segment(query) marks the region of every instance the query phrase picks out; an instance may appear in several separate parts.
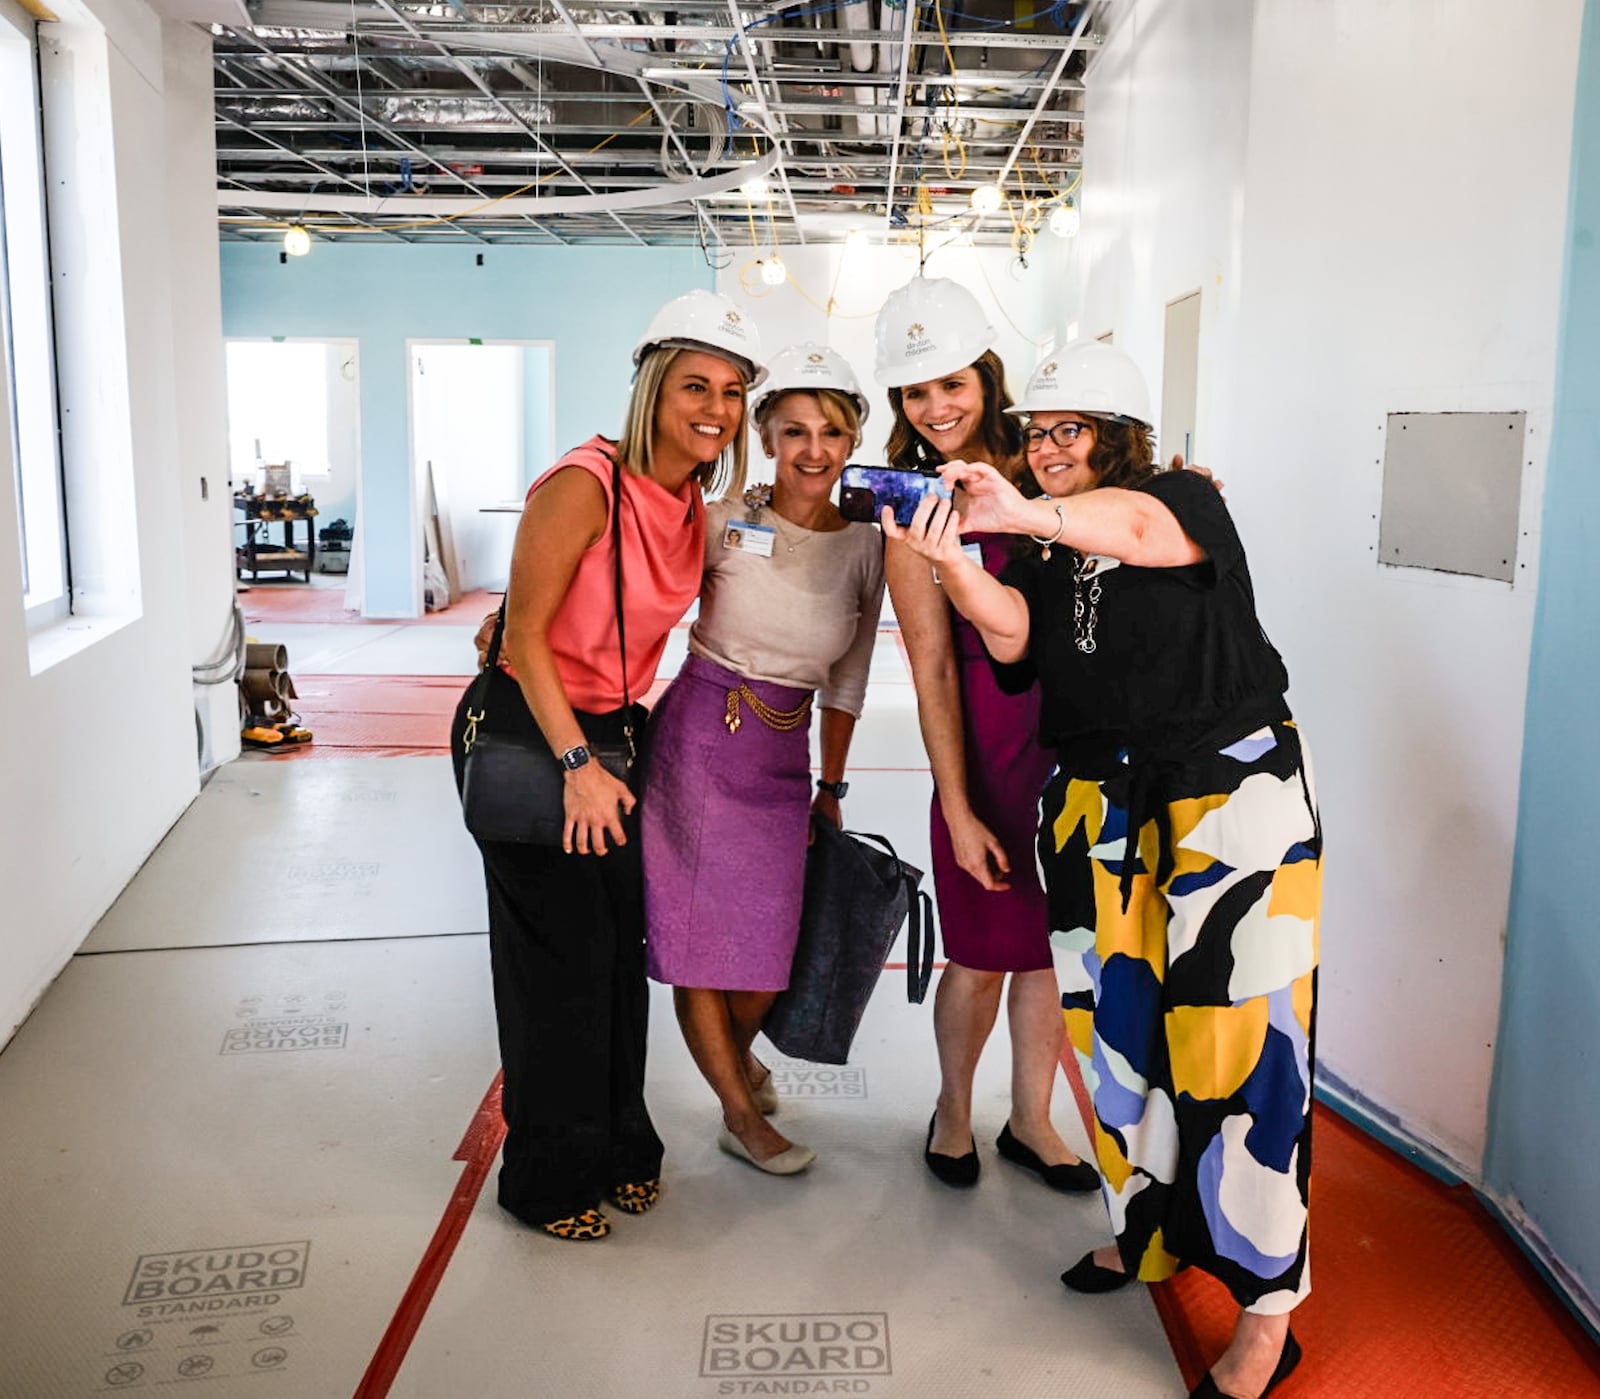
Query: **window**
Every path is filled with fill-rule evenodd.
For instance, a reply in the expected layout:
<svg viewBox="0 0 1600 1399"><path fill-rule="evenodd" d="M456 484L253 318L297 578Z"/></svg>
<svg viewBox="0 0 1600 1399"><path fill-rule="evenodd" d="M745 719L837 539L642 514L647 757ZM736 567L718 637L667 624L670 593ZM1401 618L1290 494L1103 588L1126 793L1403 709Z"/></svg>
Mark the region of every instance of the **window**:
<svg viewBox="0 0 1600 1399"><path fill-rule="evenodd" d="M0 0L0 364L4 370L4 400L0 407L0 433L11 463L21 541L22 591L30 628L61 618L69 609L65 518L57 425L57 409L45 215L37 52L33 23Z"/></svg>

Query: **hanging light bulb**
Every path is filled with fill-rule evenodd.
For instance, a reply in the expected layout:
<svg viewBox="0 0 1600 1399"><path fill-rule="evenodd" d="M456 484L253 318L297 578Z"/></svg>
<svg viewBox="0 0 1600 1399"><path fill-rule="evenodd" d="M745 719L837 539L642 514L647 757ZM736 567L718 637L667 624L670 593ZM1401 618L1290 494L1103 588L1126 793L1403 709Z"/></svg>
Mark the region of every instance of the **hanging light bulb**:
<svg viewBox="0 0 1600 1399"><path fill-rule="evenodd" d="M767 198L771 191L771 184L764 177L753 177L739 184L740 192L753 199Z"/></svg>
<svg viewBox="0 0 1600 1399"><path fill-rule="evenodd" d="M970 195L972 209L980 216L988 216L998 211L1005 199L998 185L987 184L975 187Z"/></svg>
<svg viewBox="0 0 1600 1399"><path fill-rule="evenodd" d="M304 225L294 224L288 227L283 240L283 251L290 256L305 256L311 249L311 238Z"/></svg>
<svg viewBox="0 0 1600 1399"><path fill-rule="evenodd" d="M1061 205L1052 210L1048 223L1049 230L1052 234L1065 239L1073 237L1078 233L1080 225L1080 215L1070 202Z"/></svg>
<svg viewBox="0 0 1600 1399"><path fill-rule="evenodd" d="M763 283L769 286L777 286L783 284L787 278L787 270L784 264L778 256L776 254L760 263L760 273Z"/></svg>

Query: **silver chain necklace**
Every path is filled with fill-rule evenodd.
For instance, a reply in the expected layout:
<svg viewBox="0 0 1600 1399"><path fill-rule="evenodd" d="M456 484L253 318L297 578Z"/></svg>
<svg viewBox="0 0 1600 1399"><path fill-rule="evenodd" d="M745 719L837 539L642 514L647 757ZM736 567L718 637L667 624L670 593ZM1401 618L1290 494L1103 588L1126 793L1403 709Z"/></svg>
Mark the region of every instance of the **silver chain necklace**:
<svg viewBox="0 0 1600 1399"><path fill-rule="evenodd" d="M1102 588L1096 563L1081 553L1076 553L1074 572L1074 644L1079 651L1087 655L1095 652L1097 644L1094 636L1097 620L1097 605L1102 595ZM1086 593L1083 585L1087 577L1089 585Z"/></svg>

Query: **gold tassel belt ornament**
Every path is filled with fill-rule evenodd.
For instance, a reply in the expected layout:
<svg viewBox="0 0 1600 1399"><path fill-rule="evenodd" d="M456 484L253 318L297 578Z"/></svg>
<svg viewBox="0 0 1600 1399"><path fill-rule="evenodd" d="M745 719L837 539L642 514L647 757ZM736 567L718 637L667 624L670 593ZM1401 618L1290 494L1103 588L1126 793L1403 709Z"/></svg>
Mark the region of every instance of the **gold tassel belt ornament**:
<svg viewBox="0 0 1600 1399"><path fill-rule="evenodd" d="M805 723L809 715L813 697L809 694L794 710L784 711L776 710L762 700L742 681L738 686L727 691L724 722L730 735L736 734L743 722L740 710L741 700L748 706L757 719L773 730L780 732L792 731Z"/></svg>

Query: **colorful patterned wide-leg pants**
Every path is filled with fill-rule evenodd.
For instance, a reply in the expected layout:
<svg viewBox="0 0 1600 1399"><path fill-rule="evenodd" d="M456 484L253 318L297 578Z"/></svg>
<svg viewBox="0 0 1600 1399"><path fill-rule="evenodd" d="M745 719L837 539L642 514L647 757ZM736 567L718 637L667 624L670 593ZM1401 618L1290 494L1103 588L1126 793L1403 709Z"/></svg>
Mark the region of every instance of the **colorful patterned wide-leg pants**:
<svg viewBox="0 0 1600 1399"><path fill-rule="evenodd" d="M1123 1265L1145 1282L1162 1280L1188 1264L1217 1276L1247 1310L1268 1314L1289 1311L1309 1292L1307 1209L1322 837L1310 773L1296 726L1287 722L1262 727L1219 752L1137 776L1130 768L1103 782L1058 775L1045 790L1039 847L1058 945L1065 941L1074 955L1064 977L1063 1010L1094 1109L1096 1146L1108 1206ZM1124 877L1129 801L1141 807L1134 865Z"/></svg>

